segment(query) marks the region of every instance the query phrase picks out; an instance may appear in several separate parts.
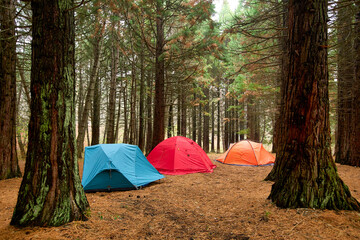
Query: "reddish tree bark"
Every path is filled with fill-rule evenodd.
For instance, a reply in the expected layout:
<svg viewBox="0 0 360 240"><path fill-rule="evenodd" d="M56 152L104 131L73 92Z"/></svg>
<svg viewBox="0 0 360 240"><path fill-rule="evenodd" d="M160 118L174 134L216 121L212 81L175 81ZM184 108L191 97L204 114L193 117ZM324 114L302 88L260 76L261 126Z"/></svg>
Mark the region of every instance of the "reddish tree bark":
<svg viewBox="0 0 360 240"><path fill-rule="evenodd" d="M16 48L15 25L15 8L13 0L1 0L0 3L0 77L0 180L10 178L22 176L18 165L18 161L16 147Z"/></svg>
<svg viewBox="0 0 360 240"><path fill-rule="evenodd" d="M339 209L360 210L360 204L352 197L348 188L338 176L336 166L331 156L328 85L327 54L327 1L321 0L307 0L301 1L289 0L289 46L288 50L289 58L288 76L285 83L285 95L283 119L284 128L281 135L282 139L278 147L277 161L279 165L275 180L269 197L277 206L285 208L300 208L304 207L326 209Z"/></svg>
<svg viewBox="0 0 360 240"><path fill-rule="evenodd" d="M74 62L75 38L74 11L70 9L74 6L74 0L59 0L55 1L33 0L31 4L33 14L32 21L32 59L31 82L31 114L29 128L29 141L24 175L19 192L16 205L10 225L25 226L57 226L75 220L86 220L85 214L89 206L85 194L81 185L76 155L75 132L75 75Z"/></svg>

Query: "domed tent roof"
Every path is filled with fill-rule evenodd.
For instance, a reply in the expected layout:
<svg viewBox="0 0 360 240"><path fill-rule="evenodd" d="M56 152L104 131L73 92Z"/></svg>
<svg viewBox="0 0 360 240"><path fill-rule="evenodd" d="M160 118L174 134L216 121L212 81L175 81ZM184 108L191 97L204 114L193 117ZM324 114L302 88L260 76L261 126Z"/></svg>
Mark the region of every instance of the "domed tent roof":
<svg viewBox="0 0 360 240"><path fill-rule="evenodd" d="M192 173L203 172L213 172L213 170L216 166L211 161L207 155L201 147L197 143L192 140L185 137L180 136L176 136L167 139L158 144L150 153L147 157L149 161L159 172L163 174L174 175L180 175Z"/></svg>
<svg viewBox="0 0 360 240"><path fill-rule="evenodd" d="M265 149L261 143L258 143L247 140L243 140L234 144L222 155L216 160L222 163L227 164L237 165L244 166L249 166L270 165L275 162L275 157L265 150Z"/></svg>
<svg viewBox="0 0 360 240"><path fill-rule="evenodd" d="M101 144L97 145L91 146L85 148L85 155L82 182L85 192L95 191L137 189L152 182L160 179L164 177L151 165L141 151L138 146L127 144Z"/></svg>

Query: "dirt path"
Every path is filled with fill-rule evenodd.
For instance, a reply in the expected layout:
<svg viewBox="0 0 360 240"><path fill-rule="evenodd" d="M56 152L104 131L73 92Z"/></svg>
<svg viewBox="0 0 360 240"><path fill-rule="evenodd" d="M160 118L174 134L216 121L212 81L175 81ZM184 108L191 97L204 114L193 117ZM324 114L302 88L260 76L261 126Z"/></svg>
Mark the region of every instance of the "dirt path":
<svg viewBox="0 0 360 240"><path fill-rule="evenodd" d="M91 216L87 222L73 222L57 228L16 228L9 225L21 180L13 179L0 181L0 239L173 239L360 239L360 214L356 212L344 211L326 211L307 209L278 209L266 199L270 191L272 183L263 181L272 167L243 167L224 165L216 162L217 167L211 175L202 173L177 176L170 176L141 190L105 193L88 193L87 197L91 207ZM339 174L349 187L354 197L360 200L360 168L338 165ZM215 159L215 155L209 155L211 159Z"/></svg>

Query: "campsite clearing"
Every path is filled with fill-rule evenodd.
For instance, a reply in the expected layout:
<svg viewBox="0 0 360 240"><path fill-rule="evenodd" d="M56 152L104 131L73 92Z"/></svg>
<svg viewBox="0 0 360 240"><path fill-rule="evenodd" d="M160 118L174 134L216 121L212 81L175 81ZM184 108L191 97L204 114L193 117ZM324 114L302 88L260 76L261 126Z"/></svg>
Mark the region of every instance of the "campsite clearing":
<svg viewBox="0 0 360 240"><path fill-rule="evenodd" d="M242 167L216 163L218 167L211 173L201 173L173 176L168 175L163 179L140 190L113 192L86 193L91 207L89 220L84 222L77 221L59 227L47 228L34 227L18 228L9 225L13 210L16 203L17 193L21 179L0 180L0 239L150 239L360 239L360 212L301 209L279 209L266 199L270 191L272 183L263 181L273 166L257 167ZM354 197L360 200L360 168L338 165L339 174L349 187ZM214 160L218 155L210 155L210 159ZM19 161L23 170L24 161Z"/></svg>

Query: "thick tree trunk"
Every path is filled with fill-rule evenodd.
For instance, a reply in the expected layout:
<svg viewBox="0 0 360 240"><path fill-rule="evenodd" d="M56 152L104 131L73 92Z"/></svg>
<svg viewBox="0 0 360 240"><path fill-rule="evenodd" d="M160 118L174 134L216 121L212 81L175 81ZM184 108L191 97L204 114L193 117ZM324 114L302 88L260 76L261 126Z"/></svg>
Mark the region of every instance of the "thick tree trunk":
<svg viewBox="0 0 360 240"><path fill-rule="evenodd" d="M342 164L349 164L352 160L350 157L350 149L351 141L350 139L352 131L351 126L353 106L352 108L352 91L354 78L353 69L354 69L353 62L352 33L352 20L353 16L349 13L349 7L346 7L347 3L338 3L339 10L338 11L338 17L337 21L338 25L338 39L338 72L337 80L338 86L338 94L337 117L337 129L335 150L335 161Z"/></svg>
<svg viewBox="0 0 360 240"><path fill-rule="evenodd" d="M283 117L284 128L282 132L282 139L278 149L277 161L279 165L277 175L269 197L277 206L285 208L302 208L339 209L360 210L359 203L352 197L348 188L338 176L336 166L331 155L328 86L327 55L327 1L318 1L308 0L300 1L290 0L289 5L289 59L291 63L285 85L285 108Z"/></svg>
<svg viewBox="0 0 360 240"><path fill-rule="evenodd" d="M353 104L352 102L353 107L352 124L352 129L350 149L351 161L349 165L360 167L360 143L359 139L360 133L360 79L360 2L357 2L356 5L357 12L355 22L355 37L354 42L355 64L355 70L352 95L353 97Z"/></svg>
<svg viewBox="0 0 360 240"><path fill-rule="evenodd" d="M156 21L156 42L155 65L155 85L154 108L154 114L152 142L152 148L153 148L162 141L164 140L165 134L165 97L164 93L165 75L165 62L163 54L164 52L164 20L162 15L163 7L163 1L158 1L156 7L157 14Z"/></svg>
<svg viewBox="0 0 360 240"><path fill-rule="evenodd" d="M0 15L0 180L9 178L20 177L21 175L18 162L16 147L16 48L15 25L15 8L13 0L0 0Z"/></svg>
<svg viewBox="0 0 360 240"><path fill-rule="evenodd" d="M84 220L86 212L89 206L81 184L78 169L78 164L76 156L75 133L75 82L74 59L75 40L74 11L70 10L74 5L73 0L60 0L56 1L32 1L33 23L31 85L31 115L29 127L29 143L24 176L21 185L16 206L12 217L11 224L21 226L58 226L74 220Z"/></svg>
<svg viewBox="0 0 360 240"><path fill-rule="evenodd" d="M119 50L115 42L114 45L111 50L111 72L110 81L109 96L108 101L109 101L107 113L107 128L106 143L115 143L115 122L116 100L117 72L119 60ZM115 37L114 40L116 39Z"/></svg>

